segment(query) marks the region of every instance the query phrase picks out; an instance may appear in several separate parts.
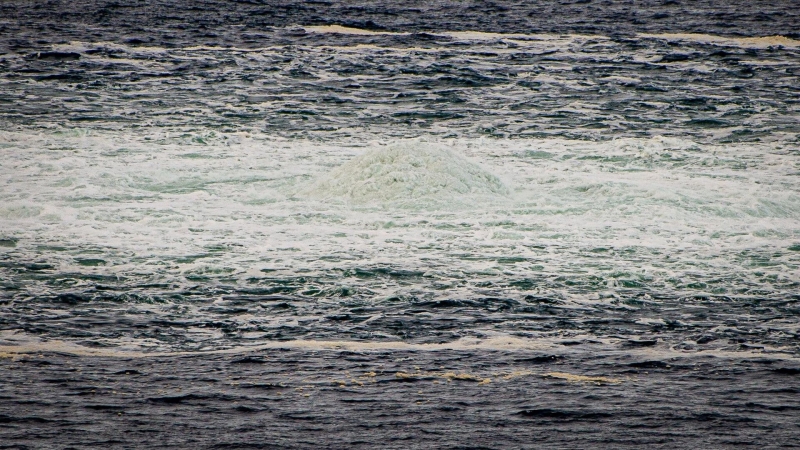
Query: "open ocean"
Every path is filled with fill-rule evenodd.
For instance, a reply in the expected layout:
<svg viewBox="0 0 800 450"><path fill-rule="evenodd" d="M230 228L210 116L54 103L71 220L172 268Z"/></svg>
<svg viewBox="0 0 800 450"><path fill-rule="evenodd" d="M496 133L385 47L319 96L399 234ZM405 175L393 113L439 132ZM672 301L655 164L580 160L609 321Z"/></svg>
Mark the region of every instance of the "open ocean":
<svg viewBox="0 0 800 450"><path fill-rule="evenodd" d="M0 2L0 448L394 448L399 449L800 448L800 3L793 1L371 1L4 1Z"/></svg>

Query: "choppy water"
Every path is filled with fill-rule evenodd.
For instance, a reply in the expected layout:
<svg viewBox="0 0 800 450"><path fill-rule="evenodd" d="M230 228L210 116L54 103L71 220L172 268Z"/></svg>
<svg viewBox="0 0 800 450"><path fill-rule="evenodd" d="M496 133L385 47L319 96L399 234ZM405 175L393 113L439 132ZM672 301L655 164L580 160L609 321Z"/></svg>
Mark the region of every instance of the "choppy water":
<svg viewBox="0 0 800 450"><path fill-rule="evenodd" d="M0 31L0 344L7 352L53 351L110 357L253 349L344 349L369 352L471 352L483 361L494 351L543 352L555 358L661 361L687 358L766 359L794 366L800 350L800 196L800 41L796 34L797 12L787 1L755 6L665 2L637 8L580 2L564 7L497 3L475 6L438 2L410 10L341 4L219 5L229 17L208 6L167 11L168 5L85 5L67 10L73 20L59 21L59 10L4 3Z"/></svg>

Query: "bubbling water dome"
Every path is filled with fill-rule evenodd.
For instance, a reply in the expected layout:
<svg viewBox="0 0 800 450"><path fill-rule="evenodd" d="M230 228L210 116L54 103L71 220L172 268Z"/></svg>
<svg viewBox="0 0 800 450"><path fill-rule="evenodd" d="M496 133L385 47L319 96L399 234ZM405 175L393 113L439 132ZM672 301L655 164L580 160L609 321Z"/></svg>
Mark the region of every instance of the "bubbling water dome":
<svg viewBox="0 0 800 450"><path fill-rule="evenodd" d="M413 141L373 149L344 164L316 181L305 193L308 197L325 200L337 200L356 205L379 204L415 208L467 206L479 202L504 198L509 195L509 190L499 178L454 152L442 146Z"/></svg>

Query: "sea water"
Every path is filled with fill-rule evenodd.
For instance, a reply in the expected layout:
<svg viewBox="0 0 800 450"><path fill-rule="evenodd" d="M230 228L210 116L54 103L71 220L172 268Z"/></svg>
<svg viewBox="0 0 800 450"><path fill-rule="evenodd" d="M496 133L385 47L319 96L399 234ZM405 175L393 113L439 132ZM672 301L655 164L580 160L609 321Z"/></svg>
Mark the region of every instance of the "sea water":
<svg viewBox="0 0 800 450"><path fill-rule="evenodd" d="M54 44L50 53L4 55L7 121L0 140L3 151L2 230L5 336L13 340L64 338L77 344L161 350L212 349L290 339L437 342L492 336L540 338L578 334L607 339L609 331L573 323L568 329L524 317L541 306L606 315L628 310L632 321L621 334L664 333L665 343L699 350L698 336L726 331L725 318L752 301L784 305L799 283L798 107L791 101L800 42L787 38L729 38L690 34L640 35L633 41L602 36L439 31L423 35L332 26L309 26L270 30L271 39L299 39L298 44L250 48L190 46L172 48L89 41ZM419 305L461 301L468 314L499 316L487 324L469 321L443 332L436 312L421 329L391 328L393 317ZM747 317L756 344L795 353L796 319L778 306ZM81 320L87 309L110 320L87 328ZM170 318L168 329L130 326ZM34 332L18 328L20 321L41 323ZM449 320L463 320L459 308L444 311ZM48 75L18 76L28 66Z"/></svg>
<svg viewBox="0 0 800 450"><path fill-rule="evenodd" d="M53 351L99 356L166 355L272 349L384 351L528 351L616 358L762 358L792 362L798 357L798 289L800 285L800 130L798 94L800 39L774 34L702 33L703 29L572 29L531 31L454 21L437 29L423 23L383 27L301 20L263 27L245 38L160 38L154 34L78 31L37 44L8 41L0 62L0 344L6 352Z"/></svg>

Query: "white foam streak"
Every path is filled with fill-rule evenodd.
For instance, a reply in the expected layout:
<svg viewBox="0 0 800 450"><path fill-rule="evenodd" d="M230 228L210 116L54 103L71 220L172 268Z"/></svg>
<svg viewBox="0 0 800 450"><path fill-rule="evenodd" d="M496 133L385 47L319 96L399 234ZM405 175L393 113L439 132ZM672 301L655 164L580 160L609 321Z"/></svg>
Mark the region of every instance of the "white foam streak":
<svg viewBox="0 0 800 450"><path fill-rule="evenodd" d="M694 33L664 33L660 34L640 34L641 37L650 38L697 43L701 43L732 47L751 48L762 48L777 47L796 48L800 47L800 40L797 40L778 35L758 37L731 37Z"/></svg>
<svg viewBox="0 0 800 450"><path fill-rule="evenodd" d="M152 358L207 354L242 354L271 349L291 349L321 351L356 351L360 352L383 351L437 351L450 350L465 351L546 352L550 354L566 354L585 351L565 348L557 338L522 338L500 335L480 339L474 338L462 338L452 342L436 344L417 344L400 341L373 342L334 340L303 340L275 341L218 350L192 351L155 351L148 345L139 346L135 341L112 348L90 348L75 343L56 340L44 341L23 333L1 333L0 337L8 345L0 345L0 357L13 358L35 353L54 352L86 357ZM611 355L622 353L627 357L638 357L656 360L710 357L728 359L758 358L759 360L796 361L800 359L778 349L770 352L758 351L746 351L706 350L686 352L665 347L619 350L614 347L623 341L617 339L592 337L595 344L594 352L599 355Z"/></svg>

